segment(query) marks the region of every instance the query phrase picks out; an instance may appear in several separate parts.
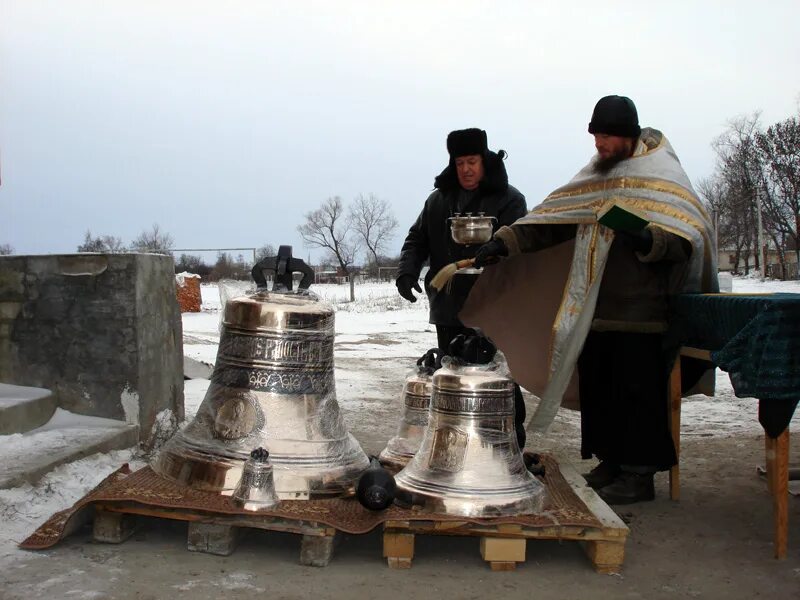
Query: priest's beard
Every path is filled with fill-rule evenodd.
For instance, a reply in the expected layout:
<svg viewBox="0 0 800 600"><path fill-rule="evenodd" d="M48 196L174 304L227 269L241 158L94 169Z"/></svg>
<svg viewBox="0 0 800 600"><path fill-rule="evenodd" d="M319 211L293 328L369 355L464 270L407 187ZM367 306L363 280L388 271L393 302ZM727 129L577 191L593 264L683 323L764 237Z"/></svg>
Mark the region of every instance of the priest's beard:
<svg viewBox="0 0 800 600"><path fill-rule="evenodd" d="M598 158L595 162L592 168L596 173L603 175L607 174L619 163L629 157L627 153L623 151L617 153L604 158Z"/></svg>

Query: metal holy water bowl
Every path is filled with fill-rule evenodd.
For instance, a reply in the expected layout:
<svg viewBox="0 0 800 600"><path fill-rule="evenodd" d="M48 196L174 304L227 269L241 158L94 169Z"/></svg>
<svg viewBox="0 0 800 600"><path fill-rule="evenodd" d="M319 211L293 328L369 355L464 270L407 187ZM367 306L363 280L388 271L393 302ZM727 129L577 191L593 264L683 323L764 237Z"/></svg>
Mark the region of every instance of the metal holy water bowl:
<svg viewBox="0 0 800 600"><path fill-rule="evenodd" d="M473 214L467 213L463 215L457 213L449 219L452 239L457 243L463 245L483 244L491 240L493 233L493 225L496 221L496 218L492 216L487 216L482 213Z"/></svg>
<svg viewBox="0 0 800 600"><path fill-rule="evenodd" d="M514 383L498 371L497 365L463 365L450 361L433 375L429 420L420 448L404 469L395 476L399 495L426 511L473 517L491 517L540 512L544 506L546 488L526 469L514 429Z"/></svg>
<svg viewBox="0 0 800 600"><path fill-rule="evenodd" d="M251 449L262 447L268 451L273 471L275 492L281 500L353 495L358 476L369 464L368 458L354 437L347 431L336 401L333 352L334 336L334 308L305 289L291 291L292 271L307 266L291 256L291 248L282 246L278 257L263 259L255 268L274 269L276 284L270 292L260 286L257 292L229 300L225 307L223 325L217 356L208 391L193 421L167 442L150 466L160 475L196 489L231 494L240 480Z"/></svg>

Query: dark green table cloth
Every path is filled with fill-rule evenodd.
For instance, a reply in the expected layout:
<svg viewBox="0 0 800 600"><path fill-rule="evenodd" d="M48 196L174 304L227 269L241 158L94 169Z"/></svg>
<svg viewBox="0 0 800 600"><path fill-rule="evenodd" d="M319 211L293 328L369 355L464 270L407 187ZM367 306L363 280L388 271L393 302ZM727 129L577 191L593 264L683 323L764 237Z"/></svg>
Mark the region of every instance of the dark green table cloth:
<svg viewBox="0 0 800 600"><path fill-rule="evenodd" d="M776 437L788 426L800 398L800 294L777 293L773 294L683 294L673 299L672 337L681 345L709 350L713 364L729 373L736 397L756 397L759 401L759 421L769 436Z"/></svg>

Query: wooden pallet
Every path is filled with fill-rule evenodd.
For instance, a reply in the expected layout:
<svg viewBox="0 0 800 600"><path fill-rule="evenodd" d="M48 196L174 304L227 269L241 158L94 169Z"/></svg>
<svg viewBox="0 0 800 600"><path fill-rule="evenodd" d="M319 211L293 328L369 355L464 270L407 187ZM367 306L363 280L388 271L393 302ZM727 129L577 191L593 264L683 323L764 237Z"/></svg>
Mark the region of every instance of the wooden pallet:
<svg viewBox="0 0 800 600"><path fill-rule="evenodd" d="M105 543L123 543L136 531L138 515L188 522L187 548L191 551L227 556L233 552L247 528L293 533L301 536L300 565L326 567L332 556L337 534L337 529L319 523L268 516L211 514L185 509L174 509L154 507L132 503L96 503L93 527L93 537L95 541Z"/></svg>
<svg viewBox="0 0 800 600"><path fill-rule="evenodd" d="M618 573L624 560L624 546L629 530L622 521L585 482L583 478L568 464L561 464L560 471L574 492L583 501L600 523L600 527L561 526L529 527L513 524L477 524L459 521L414 520L404 521L388 521L384 523L383 554L390 568L410 569L414 553L414 535L422 534L476 537L480 539L480 554L493 571L507 571L516 569L517 563L525 562L527 540L562 540L579 542L598 573Z"/></svg>

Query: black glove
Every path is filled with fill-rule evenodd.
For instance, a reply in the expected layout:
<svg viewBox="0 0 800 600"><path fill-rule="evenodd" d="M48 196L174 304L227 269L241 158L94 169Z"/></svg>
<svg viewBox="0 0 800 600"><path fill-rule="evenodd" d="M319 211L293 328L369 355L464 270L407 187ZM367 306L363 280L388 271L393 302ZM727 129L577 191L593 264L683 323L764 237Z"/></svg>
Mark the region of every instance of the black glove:
<svg viewBox="0 0 800 600"><path fill-rule="evenodd" d="M461 358L464 350L464 344L466 339L466 335L462 334L457 334L450 342L447 348L442 350L446 355L457 358Z"/></svg>
<svg viewBox="0 0 800 600"><path fill-rule="evenodd" d="M417 360L416 364L417 364L419 370L431 375L442 366L441 363L441 350L438 348L431 348Z"/></svg>
<svg viewBox="0 0 800 600"><path fill-rule="evenodd" d="M648 254L652 248L653 240L652 232L648 228L644 228L637 231L630 231L618 230L615 235L617 237L622 239L636 251L642 254Z"/></svg>
<svg viewBox="0 0 800 600"><path fill-rule="evenodd" d="M499 238L495 238L479 247L476 253L474 263L474 268L480 268L493 262L496 257L504 256L508 256L508 249L503 241Z"/></svg>
<svg viewBox="0 0 800 600"><path fill-rule="evenodd" d="M402 297L410 302L416 302L417 298L412 292L412 288L421 294L422 291L416 279L413 275L406 274L396 278L396 285L399 293Z"/></svg>
<svg viewBox="0 0 800 600"><path fill-rule="evenodd" d="M477 335L472 335L458 334L451 342L447 350L448 355L462 360L467 363L476 364L487 364L492 360L497 351L495 346L485 337Z"/></svg>
<svg viewBox="0 0 800 600"><path fill-rule="evenodd" d="M470 363L477 364L488 364L492 359L496 352L496 348L485 336L469 336L464 343L463 359Z"/></svg>

